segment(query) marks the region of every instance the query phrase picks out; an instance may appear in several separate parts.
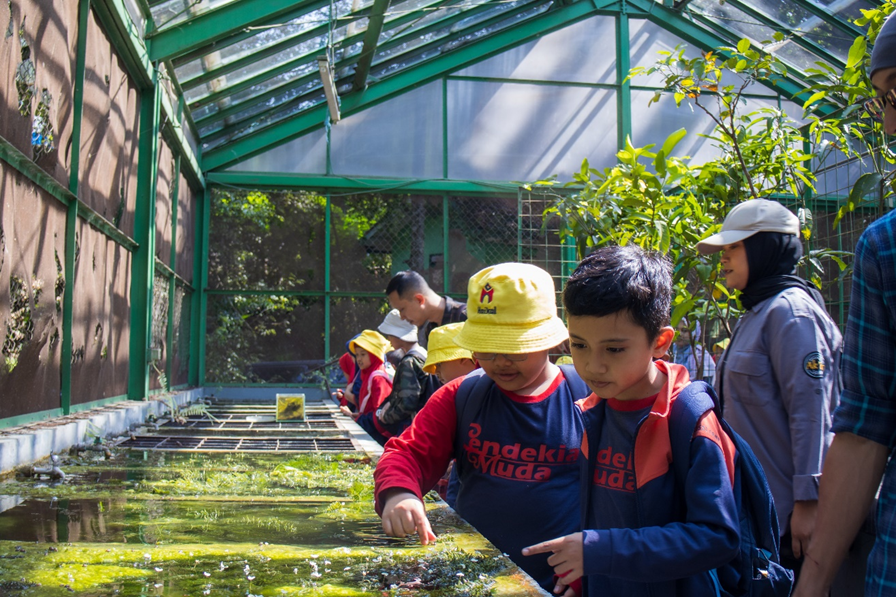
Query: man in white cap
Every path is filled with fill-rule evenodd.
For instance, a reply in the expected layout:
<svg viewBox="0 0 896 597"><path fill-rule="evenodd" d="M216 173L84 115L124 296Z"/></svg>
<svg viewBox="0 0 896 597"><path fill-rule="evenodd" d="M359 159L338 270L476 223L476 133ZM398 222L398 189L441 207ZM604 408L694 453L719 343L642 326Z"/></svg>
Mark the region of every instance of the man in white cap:
<svg viewBox="0 0 896 597"><path fill-rule="evenodd" d="M865 596L896 596L896 558L893 551L896 546L896 457L891 459L896 443L896 330L896 213L892 211L866 229L859 240L856 250L842 371L844 387L834 418L834 439L826 459L819 491L819 507L815 531L808 545L802 576L793 597L821 597L826 595L839 566L863 522L879 487L879 502L876 518L877 537L867 563L865 579ZM896 135L896 17L890 16L881 28L873 47L869 75L877 96L864 104L868 114L883 121L884 132Z"/></svg>

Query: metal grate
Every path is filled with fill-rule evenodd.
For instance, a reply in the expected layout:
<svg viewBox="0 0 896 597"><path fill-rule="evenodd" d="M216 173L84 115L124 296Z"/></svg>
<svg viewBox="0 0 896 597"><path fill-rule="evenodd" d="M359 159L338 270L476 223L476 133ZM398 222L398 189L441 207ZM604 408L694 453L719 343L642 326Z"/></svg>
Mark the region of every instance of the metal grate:
<svg viewBox="0 0 896 597"><path fill-rule="evenodd" d="M294 431L328 429L338 429L337 424L331 420L312 420L300 422L256 421L246 420L246 417L228 417L224 421L220 416L218 422L207 419L187 419L185 424L181 425L171 421L165 423L159 428L192 429L231 431Z"/></svg>
<svg viewBox="0 0 896 597"><path fill-rule="evenodd" d="M183 436L135 436L119 444L120 447L136 450L171 451L192 452L218 452L222 451L235 452L349 452L358 451L352 440L348 438L232 438Z"/></svg>

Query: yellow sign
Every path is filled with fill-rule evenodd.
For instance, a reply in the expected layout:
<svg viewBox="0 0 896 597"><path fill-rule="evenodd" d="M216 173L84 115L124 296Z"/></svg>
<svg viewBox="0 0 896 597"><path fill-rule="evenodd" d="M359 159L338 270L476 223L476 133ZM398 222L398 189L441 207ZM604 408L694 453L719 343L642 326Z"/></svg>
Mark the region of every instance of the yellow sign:
<svg viewBox="0 0 896 597"><path fill-rule="evenodd" d="M277 402L276 421L305 421L305 394L276 394Z"/></svg>

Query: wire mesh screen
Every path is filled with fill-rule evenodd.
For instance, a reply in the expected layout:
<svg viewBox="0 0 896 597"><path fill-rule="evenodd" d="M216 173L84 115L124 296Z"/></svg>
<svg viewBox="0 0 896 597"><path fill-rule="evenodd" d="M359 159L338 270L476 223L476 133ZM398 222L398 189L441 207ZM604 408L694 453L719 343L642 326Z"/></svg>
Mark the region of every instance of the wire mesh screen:
<svg viewBox="0 0 896 597"><path fill-rule="evenodd" d="M323 291L325 283L325 230L326 198L316 193L303 191L277 191L265 192L233 190L216 188L212 194L212 209L210 222L208 275L210 288L230 290L263 289Z"/></svg>
<svg viewBox="0 0 896 597"><path fill-rule="evenodd" d="M186 384L188 380L190 357L190 332L192 292L180 284L175 285L172 327L173 339L171 348L172 352L171 370L169 376L172 387Z"/></svg>
<svg viewBox="0 0 896 597"><path fill-rule="evenodd" d="M217 294L209 297L207 315L206 381L212 383L298 383L303 372L324 362L324 302L322 298L265 294Z"/></svg>
<svg viewBox="0 0 896 597"><path fill-rule="evenodd" d="M490 265L512 261L517 261L518 223L516 198L496 197L450 197L448 209L449 229L449 292L465 298L469 278L479 270Z"/></svg>
<svg viewBox="0 0 896 597"><path fill-rule="evenodd" d="M169 308L169 280L166 275L156 272L153 279L151 332L150 347L153 351L158 350L158 358L155 362L154 370L150 377L150 389L159 389L163 387L158 371L165 372L165 365L167 358L167 336L169 320L168 314Z"/></svg>
<svg viewBox="0 0 896 597"><path fill-rule="evenodd" d="M519 202L520 222L520 255L523 262L535 264L549 272L554 279L558 300L558 308L562 308L560 294L567 278L577 264L575 248L572 244L564 244L560 234L562 225L560 218L555 216L545 220L544 212L557 201L556 193L521 190Z"/></svg>
<svg viewBox="0 0 896 597"><path fill-rule="evenodd" d="M860 236L869 225L893 207L882 202L882 188L878 185L868 189L868 193L863 197L851 197L860 201L855 210L844 213L841 219L837 221L839 209L850 200L851 192L862 176L876 171L874 159L880 159L876 151L866 152L858 159L854 158L848 159L839 152L834 152L812 163L817 179L815 197L807 203L812 215L810 237L807 243L810 251L825 249L845 252L841 257L848 266L844 271L831 259L820 259L825 271L820 276L822 283L822 291L830 313L841 329L845 328L848 313L851 288L851 276L852 254Z"/></svg>

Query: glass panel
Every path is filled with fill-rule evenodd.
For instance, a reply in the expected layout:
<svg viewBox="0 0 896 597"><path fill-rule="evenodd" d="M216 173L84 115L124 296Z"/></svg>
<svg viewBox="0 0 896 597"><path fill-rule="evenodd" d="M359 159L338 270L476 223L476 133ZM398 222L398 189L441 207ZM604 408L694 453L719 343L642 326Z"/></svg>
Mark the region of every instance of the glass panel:
<svg viewBox="0 0 896 597"><path fill-rule="evenodd" d="M617 148L616 122L616 96L613 90L576 87L471 81L448 81L448 124L449 178L483 180L536 180L556 174L562 180L570 180L579 169L583 158L588 158L593 167L603 167L612 161Z"/></svg>
<svg viewBox="0 0 896 597"><path fill-rule="evenodd" d="M648 68L652 66L661 58L659 51L673 51L677 45L686 46L685 56L690 59L699 55L701 51L675 35L650 21L639 19L631 19L630 24L630 60L633 68L638 66ZM663 88L663 76L657 72L649 75L639 75L631 80L632 86ZM750 87L749 92L756 95L762 94L775 95L774 91L761 85L754 85ZM735 75L725 73L723 77L722 85L738 85L741 81Z"/></svg>
<svg viewBox="0 0 896 597"><path fill-rule="evenodd" d="M614 18L610 16L598 16L572 25L538 39L478 63L454 74L467 76L614 84L616 80L615 50L616 52Z"/></svg>
<svg viewBox="0 0 896 597"><path fill-rule="evenodd" d="M311 297L256 295L213 295L208 298L206 368L206 380L210 383L229 383L252 382L279 384L300 381L299 376L305 369L321 364L324 353L324 299Z"/></svg>
<svg viewBox="0 0 896 597"><path fill-rule="evenodd" d="M649 144L661 144L672 133L681 128L685 128L688 133L677 146L673 153L676 157L691 156L691 165L697 165L720 156L719 151L713 146L714 142L699 135L710 135L714 127L714 122L700 110L692 110L687 106L676 107L674 99L670 94L664 95L660 101L649 106L647 105L654 95L652 91L632 90L632 142L637 148Z"/></svg>
<svg viewBox="0 0 896 597"><path fill-rule="evenodd" d="M383 292L393 274L405 269L412 269L422 275L436 292L442 292L444 259L442 198L438 196L373 194L332 197L331 260L331 287L335 291L363 290L367 292Z"/></svg>
<svg viewBox="0 0 896 597"><path fill-rule="evenodd" d="M212 209L210 225L208 274L210 288L230 290L324 290L325 250L324 231L325 199L317 194L301 191L262 192L215 188L212 195Z"/></svg>
<svg viewBox="0 0 896 597"><path fill-rule="evenodd" d="M774 39L774 30L760 23L740 10L729 4L720 4L715 0L693 0L688 6L689 10L705 16L715 21L735 36L748 38L759 45ZM819 57L796 45L793 41L785 40L767 48L781 59L801 70L814 65ZM794 15L806 13L803 11L795 11ZM806 39L816 40L812 37L807 35ZM787 3L788 8L795 5ZM796 16L787 18L793 20ZM788 15L787 10L782 13Z"/></svg>
<svg viewBox="0 0 896 597"><path fill-rule="evenodd" d="M175 24L182 22L192 17L202 14L220 6L228 4L235 0L192 0L188 3L183 0L171 0L151 7L151 12L156 28L160 30L170 27Z"/></svg>
<svg viewBox="0 0 896 597"><path fill-rule="evenodd" d="M467 293L467 284L471 276L483 268L495 264L518 260L517 248L518 236L517 197L451 197L449 201L449 254L448 259L450 270L449 293L465 297Z"/></svg>
<svg viewBox="0 0 896 597"><path fill-rule="evenodd" d="M208 150L218 146L228 141L240 138L267 126L286 119L300 112L308 110L316 105L324 103L325 99L322 92L319 95L310 97L310 99L284 107L272 112L268 115L247 123L240 127L237 127L229 133L211 141L203 144L203 149Z"/></svg>
<svg viewBox="0 0 896 597"><path fill-rule="evenodd" d="M442 153L443 139L442 114L442 90L440 82L434 82L340 120L331 130L331 154L332 166L334 174L353 175L386 176L414 178L441 178L443 167Z"/></svg>
<svg viewBox="0 0 896 597"><path fill-rule="evenodd" d="M295 173L326 174L326 132L322 129L313 132L254 157L253 157L228 169L231 171Z"/></svg>
<svg viewBox="0 0 896 597"><path fill-rule="evenodd" d="M475 30L459 37L446 41L439 45L434 44L430 45L421 42L432 42L447 36L451 32L461 30L469 25L465 20L453 26L417 38L411 38L408 42L378 53L375 62L376 67L371 71L373 78L383 78L393 73L436 56L455 50L488 34L496 32L521 22L545 12L550 7L550 3L545 3L515 15L483 29ZM471 17L471 21L480 21L486 19L490 15L477 15ZM417 53L411 53L411 49L418 49Z"/></svg>

